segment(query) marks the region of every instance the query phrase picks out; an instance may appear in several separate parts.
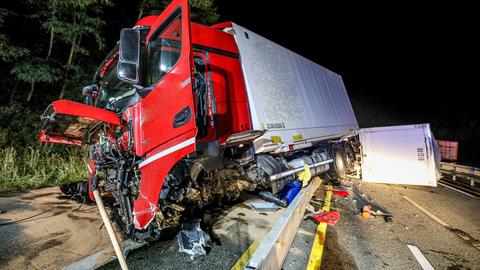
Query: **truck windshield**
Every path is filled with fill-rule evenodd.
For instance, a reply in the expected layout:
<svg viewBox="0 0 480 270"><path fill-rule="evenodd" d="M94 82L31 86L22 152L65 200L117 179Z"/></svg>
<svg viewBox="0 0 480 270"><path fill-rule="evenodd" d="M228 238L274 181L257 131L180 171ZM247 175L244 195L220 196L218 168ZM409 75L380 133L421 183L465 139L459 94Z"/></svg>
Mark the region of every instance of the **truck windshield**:
<svg viewBox="0 0 480 270"><path fill-rule="evenodd" d="M112 104L119 100L132 95L135 93L135 89L129 84L119 79L117 75L116 68L117 70L118 57L115 57L112 62L107 69L103 77L100 81L100 89L99 98L97 104L98 107L107 107Z"/></svg>

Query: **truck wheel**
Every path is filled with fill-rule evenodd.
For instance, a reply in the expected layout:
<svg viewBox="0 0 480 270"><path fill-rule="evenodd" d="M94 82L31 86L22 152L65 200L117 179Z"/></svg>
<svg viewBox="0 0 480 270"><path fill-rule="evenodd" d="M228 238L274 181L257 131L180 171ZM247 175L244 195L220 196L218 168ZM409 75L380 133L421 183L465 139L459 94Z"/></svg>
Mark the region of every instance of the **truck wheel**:
<svg viewBox="0 0 480 270"><path fill-rule="evenodd" d="M347 173L347 169L346 156L344 151L342 147L336 147L334 149L333 166L331 170L332 174L332 177L337 179L342 180L346 179Z"/></svg>
<svg viewBox="0 0 480 270"><path fill-rule="evenodd" d="M345 143L343 149L345 154L346 164L346 168L348 173L351 173L355 171L355 164L356 156L353 148L351 144L349 143Z"/></svg>

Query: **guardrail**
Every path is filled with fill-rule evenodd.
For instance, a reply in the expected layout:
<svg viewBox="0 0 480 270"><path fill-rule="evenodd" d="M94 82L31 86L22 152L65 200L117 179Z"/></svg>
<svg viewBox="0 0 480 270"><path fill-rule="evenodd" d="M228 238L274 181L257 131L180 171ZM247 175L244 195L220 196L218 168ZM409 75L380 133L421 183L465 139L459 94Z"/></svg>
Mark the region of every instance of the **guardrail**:
<svg viewBox="0 0 480 270"><path fill-rule="evenodd" d="M480 168L470 167L471 166L460 165L452 163L441 162L441 166L440 168L442 173L445 174L452 176L452 180L454 181L458 178L462 178L469 181L470 182L470 186L475 187L475 184L480 184Z"/></svg>
<svg viewBox="0 0 480 270"><path fill-rule="evenodd" d="M247 262L247 263L244 269L248 270L281 269L290 249L301 222L303 219L306 206L310 201L315 191L320 185L322 181L319 177L315 177L307 187L302 189L291 203L286 210L278 219Z"/></svg>

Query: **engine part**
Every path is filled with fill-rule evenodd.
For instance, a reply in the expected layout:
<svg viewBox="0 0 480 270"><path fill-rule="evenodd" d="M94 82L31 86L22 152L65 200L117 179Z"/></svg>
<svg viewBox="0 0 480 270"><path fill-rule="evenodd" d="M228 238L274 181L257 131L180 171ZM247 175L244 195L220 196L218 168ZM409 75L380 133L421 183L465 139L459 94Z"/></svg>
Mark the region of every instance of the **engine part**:
<svg viewBox="0 0 480 270"><path fill-rule="evenodd" d="M290 176L300 171L304 170L304 165L308 165L311 171L313 176L318 175L324 173L328 171L330 167L329 165L332 161L326 152L315 152L310 155L307 155L296 158L288 162L289 167L293 169L275 174L270 176L270 180L274 181L283 178Z"/></svg>
<svg viewBox="0 0 480 270"><path fill-rule="evenodd" d="M315 152L312 154L307 156L303 156L295 159L289 162L288 163L289 167L294 168L299 168L304 166L305 165L310 165L318 163L324 161L328 159L328 156L326 152L323 152L319 153ZM316 166L310 166L310 169L313 177L314 176L327 172L330 169L329 162L325 164Z"/></svg>
<svg viewBox="0 0 480 270"><path fill-rule="evenodd" d="M283 164L272 156L268 155L257 156L256 163L257 164L246 170L247 175L250 180L255 183L259 183L267 187L271 184L268 178L272 175L277 174L285 170L287 168Z"/></svg>
<svg viewBox="0 0 480 270"><path fill-rule="evenodd" d="M268 155L262 155L257 157L257 164L258 168L265 172L268 176L278 173L282 172L285 168L285 166L279 161L272 156Z"/></svg>
<svg viewBox="0 0 480 270"><path fill-rule="evenodd" d="M298 168L287 171L274 175L273 175L269 178L272 180L276 180L290 176L294 174L303 170L304 170L304 167L299 167L301 168ZM311 165L307 165L311 168L313 168L319 166L328 164L333 162L333 159L329 159L329 160L322 161Z"/></svg>

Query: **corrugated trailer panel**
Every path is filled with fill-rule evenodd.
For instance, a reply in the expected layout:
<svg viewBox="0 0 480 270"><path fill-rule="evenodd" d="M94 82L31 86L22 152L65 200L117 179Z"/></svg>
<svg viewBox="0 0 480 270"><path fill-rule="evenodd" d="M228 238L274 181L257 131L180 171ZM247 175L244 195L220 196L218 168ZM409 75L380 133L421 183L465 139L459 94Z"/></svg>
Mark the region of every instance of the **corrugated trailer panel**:
<svg viewBox="0 0 480 270"><path fill-rule="evenodd" d="M267 131L263 138L265 142L270 142L272 137L277 136L285 143L301 140L315 140L342 136L359 128L344 85L341 76L313 62L238 25L233 24L237 44L239 48L248 97L253 129Z"/></svg>

